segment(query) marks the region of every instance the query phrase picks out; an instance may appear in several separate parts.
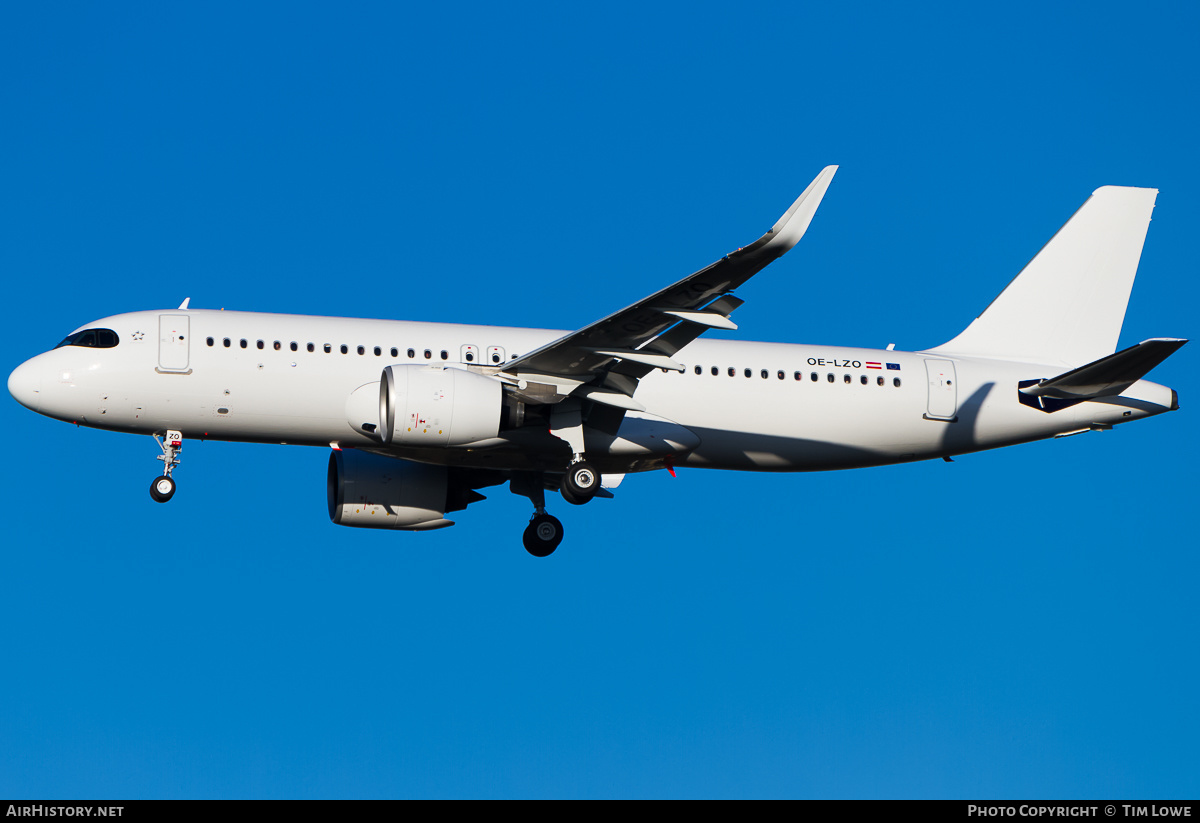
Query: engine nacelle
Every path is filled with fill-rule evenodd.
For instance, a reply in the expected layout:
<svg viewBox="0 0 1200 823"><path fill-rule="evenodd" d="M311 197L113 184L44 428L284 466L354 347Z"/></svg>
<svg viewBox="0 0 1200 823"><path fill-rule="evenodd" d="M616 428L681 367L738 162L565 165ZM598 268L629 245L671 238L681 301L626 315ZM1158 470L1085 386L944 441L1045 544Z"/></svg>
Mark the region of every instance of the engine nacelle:
<svg viewBox="0 0 1200 823"><path fill-rule="evenodd" d="M445 519L450 491L447 468L381 456L356 450L339 450L332 452L328 466L327 491L330 518L335 524L354 527L407 530L426 530L451 526L453 522Z"/></svg>
<svg viewBox="0 0 1200 823"><path fill-rule="evenodd" d="M494 379L462 369L411 365L393 365L385 368L381 377L379 400L379 435L385 444L438 447L463 445L496 437L500 428L503 401L501 384Z"/></svg>

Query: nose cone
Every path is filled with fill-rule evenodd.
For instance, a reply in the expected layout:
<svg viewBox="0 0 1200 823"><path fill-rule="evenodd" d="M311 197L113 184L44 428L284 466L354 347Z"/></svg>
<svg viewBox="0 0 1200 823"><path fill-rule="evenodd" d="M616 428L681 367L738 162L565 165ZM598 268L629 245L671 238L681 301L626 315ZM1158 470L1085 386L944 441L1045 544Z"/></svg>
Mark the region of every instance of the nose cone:
<svg viewBox="0 0 1200 823"><path fill-rule="evenodd" d="M39 411L41 396L41 378L44 370L39 368L30 360L17 367L10 375L8 379L8 391L19 403L35 412Z"/></svg>

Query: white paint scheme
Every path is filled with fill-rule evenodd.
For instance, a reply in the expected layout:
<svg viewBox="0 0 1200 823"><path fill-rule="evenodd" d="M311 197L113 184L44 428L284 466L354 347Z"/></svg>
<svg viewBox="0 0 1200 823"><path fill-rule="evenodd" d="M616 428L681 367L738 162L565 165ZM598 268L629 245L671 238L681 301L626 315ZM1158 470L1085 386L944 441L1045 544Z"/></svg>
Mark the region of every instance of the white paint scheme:
<svg viewBox="0 0 1200 823"><path fill-rule="evenodd" d="M1151 189L1101 188L977 320L955 339L926 353L692 338L711 327L735 328L727 315L742 302L727 292L794 245L810 222L836 167L819 176L765 237L668 289L578 332L485 326L217 311L187 308L122 314L93 321L78 329L111 329L121 341L109 349L69 344L38 355L11 372L8 390L22 405L50 417L97 428L156 435L178 429L187 438L354 448L374 455L337 455L331 466L330 510L335 522L423 530L452 524L443 518L447 470L491 471L479 484L464 479L464 492L507 480L543 514L542 489L557 488L568 464L585 456L605 478L600 496L608 496L624 473L677 466L758 471L806 471L863 467L943 457L1116 425L1178 408L1172 389L1135 377L1125 390L1046 412L1036 397L1021 399L1018 382L1044 380L1113 352L1156 192ZM611 324L628 322L651 315L664 330L614 344ZM335 492L334 463L360 471ZM655 345L678 333L683 345ZM387 429L390 390L394 432Z"/></svg>

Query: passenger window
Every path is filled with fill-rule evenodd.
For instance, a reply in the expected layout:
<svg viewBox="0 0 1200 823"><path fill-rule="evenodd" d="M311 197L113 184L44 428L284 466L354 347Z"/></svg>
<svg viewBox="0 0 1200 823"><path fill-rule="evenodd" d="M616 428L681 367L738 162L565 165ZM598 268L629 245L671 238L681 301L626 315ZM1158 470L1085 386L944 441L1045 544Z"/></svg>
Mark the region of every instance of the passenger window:
<svg viewBox="0 0 1200 823"><path fill-rule="evenodd" d="M298 344L295 340L290 343L290 350L294 352L298 351Z"/></svg>
<svg viewBox="0 0 1200 823"><path fill-rule="evenodd" d="M408 349L407 350L407 357L411 359L415 357L415 350L411 348L410 348Z"/></svg>
<svg viewBox="0 0 1200 823"><path fill-rule="evenodd" d="M231 347L231 342L230 338L224 338L223 341L223 346L227 348Z"/></svg>
<svg viewBox="0 0 1200 823"><path fill-rule="evenodd" d="M785 379L785 375L783 370L778 370L777 375L778 379L781 380Z"/></svg>
<svg viewBox="0 0 1200 823"><path fill-rule="evenodd" d="M380 356L382 355L382 351L381 347L376 346L375 348L374 346L373 352L375 356Z"/></svg>
<svg viewBox="0 0 1200 823"><path fill-rule="evenodd" d="M702 367L698 365L694 367L694 371L696 375L701 375L703 371Z"/></svg>
<svg viewBox="0 0 1200 823"><path fill-rule="evenodd" d="M879 376L878 378L877 376L877 385L880 386L884 386L885 382L883 377Z"/></svg>
<svg viewBox="0 0 1200 823"><path fill-rule="evenodd" d="M215 342L213 337L207 337L206 340L207 345L210 347L214 346L214 342Z"/></svg>
<svg viewBox="0 0 1200 823"><path fill-rule="evenodd" d="M801 381L802 379L802 372L798 371L797 370L794 374L794 380L797 381Z"/></svg>
<svg viewBox="0 0 1200 823"><path fill-rule="evenodd" d="M844 383L846 384L850 384L852 383L852 379L851 375L845 373L844 378Z"/></svg>
<svg viewBox="0 0 1200 823"><path fill-rule="evenodd" d="M390 350L390 356L393 358L398 358L399 354L398 348L392 347Z"/></svg>
<svg viewBox="0 0 1200 823"><path fill-rule="evenodd" d="M264 349L264 341L260 339L261 340L258 340L256 344L258 349L260 350Z"/></svg>
<svg viewBox="0 0 1200 823"><path fill-rule="evenodd" d="M752 370L748 368L744 368L744 376L749 379L752 375Z"/></svg>
<svg viewBox="0 0 1200 823"><path fill-rule="evenodd" d="M860 379L861 384L863 385L867 385L868 383L868 379L866 375L862 375Z"/></svg>
<svg viewBox="0 0 1200 823"><path fill-rule="evenodd" d="M315 347L313 343L309 341L306 348L309 353L313 353L315 351Z"/></svg>
<svg viewBox="0 0 1200 823"><path fill-rule="evenodd" d="M327 343L323 345L323 349L324 353L330 353L332 352L332 348L331 344Z"/></svg>
<svg viewBox="0 0 1200 823"><path fill-rule="evenodd" d="M340 348L340 352L344 355L348 353L348 346L345 344L341 344L339 348Z"/></svg>
<svg viewBox="0 0 1200 823"><path fill-rule="evenodd" d="M277 340L273 342L273 348L277 351L281 350L282 346L281 341Z"/></svg>
<svg viewBox="0 0 1200 823"><path fill-rule="evenodd" d="M428 360L432 358L432 351L427 349L425 350L424 351L424 357Z"/></svg>
<svg viewBox="0 0 1200 823"><path fill-rule="evenodd" d="M712 367L711 368L711 373L714 377L719 375L719 368L714 366Z"/></svg>
<svg viewBox="0 0 1200 823"><path fill-rule="evenodd" d="M894 387L900 387L901 385L901 379L897 377L898 378L894 378L893 383Z"/></svg>
<svg viewBox="0 0 1200 823"><path fill-rule="evenodd" d="M836 382L835 381L835 375L832 373L828 373L827 378L827 382L832 383Z"/></svg>
<svg viewBox="0 0 1200 823"><path fill-rule="evenodd" d="M448 351L446 350L441 350L440 353L440 359L444 361L448 360Z"/></svg>
<svg viewBox="0 0 1200 823"><path fill-rule="evenodd" d="M239 343L240 347L244 349L248 347L248 342L247 340L243 338L244 339L240 339Z"/></svg>
<svg viewBox="0 0 1200 823"><path fill-rule="evenodd" d="M733 377L736 375L736 369L733 367L729 367L728 372L728 376Z"/></svg>
<svg viewBox="0 0 1200 823"><path fill-rule="evenodd" d="M760 372L760 374L761 378L766 379L768 378L769 374L768 370L764 369L763 368Z"/></svg>

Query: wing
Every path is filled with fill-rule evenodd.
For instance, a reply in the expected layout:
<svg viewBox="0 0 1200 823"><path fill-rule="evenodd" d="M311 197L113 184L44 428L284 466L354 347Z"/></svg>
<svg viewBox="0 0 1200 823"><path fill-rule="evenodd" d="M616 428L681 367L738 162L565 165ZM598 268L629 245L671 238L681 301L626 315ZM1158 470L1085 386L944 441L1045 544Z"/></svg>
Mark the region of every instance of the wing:
<svg viewBox="0 0 1200 823"><path fill-rule="evenodd" d="M766 234L705 268L621 310L506 364L502 372L523 392L533 383L529 398L551 403L570 394L620 408L641 409L631 398L638 379L654 368L683 369L670 357L709 328L736 329L728 315L744 302L730 293L770 263L791 249L805 233L838 167L831 165L824 169Z"/></svg>

